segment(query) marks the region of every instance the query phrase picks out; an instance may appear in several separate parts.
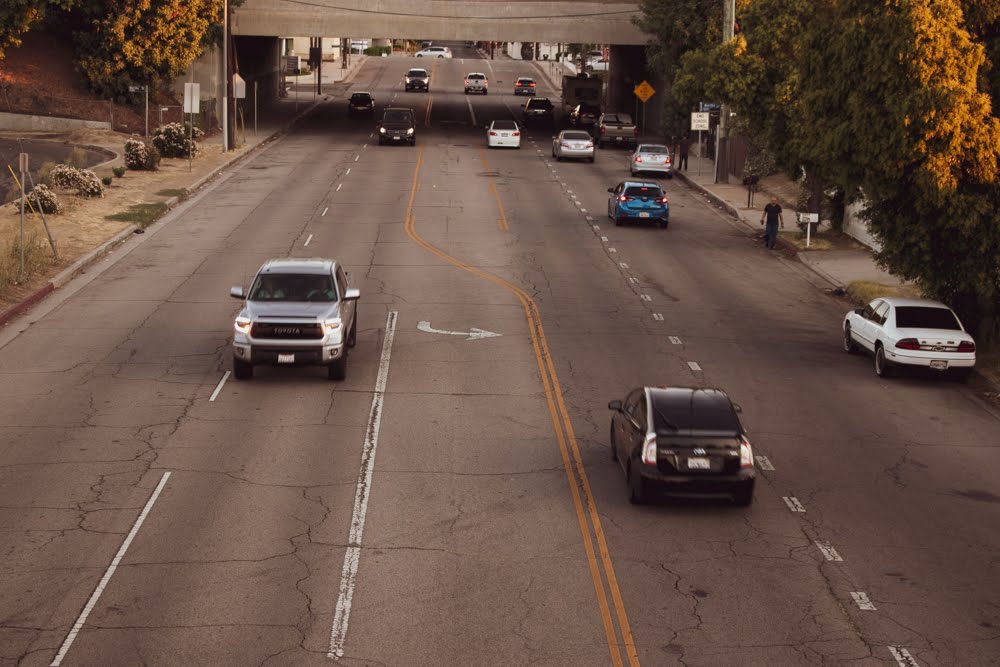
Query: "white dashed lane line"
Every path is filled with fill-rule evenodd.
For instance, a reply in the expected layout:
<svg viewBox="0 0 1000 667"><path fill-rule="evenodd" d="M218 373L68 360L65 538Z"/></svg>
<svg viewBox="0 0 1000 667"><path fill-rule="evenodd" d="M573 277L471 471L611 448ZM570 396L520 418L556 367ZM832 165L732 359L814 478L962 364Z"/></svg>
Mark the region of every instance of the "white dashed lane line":
<svg viewBox="0 0 1000 667"><path fill-rule="evenodd" d="M843 562L843 558L839 554L829 542L814 541L815 543L827 561Z"/></svg>
<svg viewBox="0 0 1000 667"><path fill-rule="evenodd" d="M768 471L774 471L775 469L773 465L770 461L768 457L759 455L754 457L757 465L761 470Z"/></svg>
<svg viewBox="0 0 1000 667"><path fill-rule="evenodd" d="M329 207L325 207L323 212L321 215L321 217L325 217L329 209ZM338 191L340 187L341 186L338 186Z"/></svg>
<svg viewBox="0 0 1000 667"><path fill-rule="evenodd" d="M616 248L612 247L610 247L607 249L608 253L615 253L617 252Z"/></svg>
<svg viewBox="0 0 1000 667"><path fill-rule="evenodd" d="M632 276L629 276L628 279L629 282L633 284L637 284L639 281L638 279Z"/></svg>
<svg viewBox="0 0 1000 667"><path fill-rule="evenodd" d="M689 361L687 363L691 371L696 372L700 372L703 370L697 362Z"/></svg>
<svg viewBox="0 0 1000 667"><path fill-rule="evenodd" d="M650 295L646 294L641 294L640 296L641 300L646 302L650 302L652 301L652 297Z"/></svg>
<svg viewBox="0 0 1000 667"><path fill-rule="evenodd" d="M620 262L619 264L620 268L624 269L628 269L629 267L629 265L628 264L624 262Z"/></svg>
<svg viewBox="0 0 1000 667"><path fill-rule="evenodd" d="M310 243L314 235L310 234L304 243L304 247L307 247Z"/></svg>
<svg viewBox="0 0 1000 667"><path fill-rule="evenodd" d="M345 173L345 176L350 174L351 170L351 168L348 168Z"/></svg>
<svg viewBox="0 0 1000 667"><path fill-rule="evenodd" d="M806 510L799 500L795 497L782 497L782 498L789 510L795 513L805 513Z"/></svg>
<svg viewBox="0 0 1000 667"><path fill-rule="evenodd" d="M210 397L208 402L214 402L219 394L224 385L232 372L227 370L222 377Z"/></svg>
<svg viewBox="0 0 1000 667"><path fill-rule="evenodd" d="M890 646L888 648L891 654L896 660L901 667L918 667L918 664L906 648Z"/></svg>
<svg viewBox="0 0 1000 667"><path fill-rule="evenodd" d="M852 598L861 610L866 610L875 611L876 608L865 592L849 592Z"/></svg>
<svg viewBox="0 0 1000 667"><path fill-rule="evenodd" d="M606 236L601 236L600 238L602 242L607 243L609 240L610 239Z"/></svg>
<svg viewBox="0 0 1000 667"><path fill-rule="evenodd" d="M343 185L343 183L340 183L335 190L339 192Z"/></svg>
<svg viewBox="0 0 1000 667"><path fill-rule="evenodd" d="M664 316L660 313L653 313L653 319L657 321L664 321Z"/></svg>
<svg viewBox="0 0 1000 667"><path fill-rule="evenodd" d="M355 155L354 161L356 162L358 161L360 156L359 155Z"/></svg>
<svg viewBox="0 0 1000 667"><path fill-rule="evenodd" d="M677 345L681 345L682 341L679 337L675 336L669 336L668 338L671 343L672 344Z"/></svg>

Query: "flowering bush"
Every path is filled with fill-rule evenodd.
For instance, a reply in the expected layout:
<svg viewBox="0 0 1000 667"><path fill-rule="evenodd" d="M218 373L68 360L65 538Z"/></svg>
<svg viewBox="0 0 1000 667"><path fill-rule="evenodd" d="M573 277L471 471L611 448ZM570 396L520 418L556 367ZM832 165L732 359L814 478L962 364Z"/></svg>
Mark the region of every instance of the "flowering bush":
<svg viewBox="0 0 1000 667"><path fill-rule="evenodd" d="M105 188L100 178L92 170L83 169L79 170L81 182L77 190L77 194L83 197L103 197Z"/></svg>
<svg viewBox="0 0 1000 667"><path fill-rule="evenodd" d="M188 157L190 151L190 155L196 155L199 149L195 142L204 136L203 130L193 127L188 123L170 123L155 130L152 141L153 146L165 157ZM190 132L194 142L189 136Z"/></svg>
<svg viewBox="0 0 1000 667"><path fill-rule="evenodd" d="M26 202L26 208L29 203L36 211L52 214L57 214L61 212L61 205L55 192L47 186L43 184L37 184L32 191L25 196ZM10 204L19 212L21 205L21 199L19 198Z"/></svg>
<svg viewBox="0 0 1000 667"><path fill-rule="evenodd" d="M135 139L130 139L126 141L124 149L124 161L127 168L133 170L141 170L145 169L147 157L147 147L143 141Z"/></svg>
<svg viewBox="0 0 1000 667"><path fill-rule="evenodd" d="M77 189L83 184L83 178L79 169L65 164L57 164L49 173L49 178L56 187L64 189Z"/></svg>

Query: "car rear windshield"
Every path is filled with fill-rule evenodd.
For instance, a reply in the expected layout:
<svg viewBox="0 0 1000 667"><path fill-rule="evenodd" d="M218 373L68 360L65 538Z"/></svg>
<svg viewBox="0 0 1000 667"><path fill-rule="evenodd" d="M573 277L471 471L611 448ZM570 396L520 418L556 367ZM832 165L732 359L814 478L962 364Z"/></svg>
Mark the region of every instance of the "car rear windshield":
<svg viewBox="0 0 1000 667"><path fill-rule="evenodd" d="M662 196L662 193L660 189L656 187L634 186L626 187L624 194L628 197L653 197L658 198Z"/></svg>
<svg viewBox="0 0 1000 667"><path fill-rule="evenodd" d="M368 101L371 99L371 95L366 93L356 93L351 95L351 101Z"/></svg>
<svg viewBox="0 0 1000 667"><path fill-rule="evenodd" d="M528 108L531 109L538 108L551 109L553 106L550 100L546 99L536 99L528 102Z"/></svg>
<svg viewBox="0 0 1000 667"><path fill-rule="evenodd" d="M917 306L901 306L896 308L896 326L900 328L921 328L955 330L961 330L961 326L952 311L946 308Z"/></svg>
<svg viewBox="0 0 1000 667"><path fill-rule="evenodd" d="M406 75L408 77L414 78L415 77L427 77L427 71L420 69L413 69L408 71Z"/></svg>
<svg viewBox="0 0 1000 667"><path fill-rule="evenodd" d="M632 122L631 117L627 114L616 114L605 114L604 119L605 123L626 124L631 124Z"/></svg>
<svg viewBox="0 0 1000 667"><path fill-rule="evenodd" d="M412 117L409 111L387 111L383 117L383 122L388 123L410 123Z"/></svg>
<svg viewBox="0 0 1000 667"><path fill-rule="evenodd" d="M292 274L269 273L258 275L251 289L248 299L256 301L330 302L337 301L337 295L332 276L325 274Z"/></svg>
<svg viewBox="0 0 1000 667"><path fill-rule="evenodd" d="M600 108L592 105L582 104L580 107L580 113L586 113L597 114L600 112Z"/></svg>
<svg viewBox="0 0 1000 667"><path fill-rule="evenodd" d="M516 130L517 126L514 121L504 120L493 121L492 128L495 130Z"/></svg>
<svg viewBox="0 0 1000 667"><path fill-rule="evenodd" d="M642 153L651 154L666 154L668 151L666 147L657 145L642 145L638 148L638 152Z"/></svg>
<svg viewBox="0 0 1000 667"><path fill-rule="evenodd" d="M520 78L519 80L518 78L518 83L525 84L529 84L534 82L533 79L527 78Z"/></svg>
<svg viewBox="0 0 1000 667"><path fill-rule="evenodd" d="M563 135L564 139L568 140L579 141L591 141L591 135L585 132L565 132Z"/></svg>
<svg viewBox="0 0 1000 667"><path fill-rule="evenodd" d="M703 436L736 437L740 432L740 422L731 405L726 402L715 400L704 400L697 398L681 403L659 400L654 397L652 414L654 430L658 433L669 435L676 434Z"/></svg>
<svg viewBox="0 0 1000 667"><path fill-rule="evenodd" d="M486 79L485 75L481 74L474 73L470 73L467 77L469 79Z"/></svg>

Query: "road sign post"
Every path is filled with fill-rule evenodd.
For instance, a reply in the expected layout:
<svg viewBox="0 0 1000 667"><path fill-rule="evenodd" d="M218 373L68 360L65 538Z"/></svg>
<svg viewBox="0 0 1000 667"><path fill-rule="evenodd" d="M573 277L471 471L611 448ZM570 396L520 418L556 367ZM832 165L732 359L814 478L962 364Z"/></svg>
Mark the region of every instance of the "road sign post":
<svg viewBox="0 0 1000 667"><path fill-rule="evenodd" d="M799 213L799 222L805 224L807 237L806 242L806 248L810 247L811 237L811 230L814 224L819 223L819 215L816 213Z"/></svg>
<svg viewBox="0 0 1000 667"><path fill-rule="evenodd" d="M701 166L700 156L702 139L701 131L706 131L710 129L710 112L692 112L691 117L691 130L698 132L699 159L698 164L698 176L700 176Z"/></svg>
<svg viewBox="0 0 1000 667"><path fill-rule="evenodd" d="M646 81L644 80L634 88L633 92L636 97L642 102L641 131L644 131L645 127L645 106L649 99L656 93L655 89Z"/></svg>
<svg viewBox="0 0 1000 667"><path fill-rule="evenodd" d="M186 82L184 85L184 100L183 112L189 114L189 171L192 171L193 151L193 116L200 112L200 84L193 82Z"/></svg>
<svg viewBox="0 0 1000 667"><path fill-rule="evenodd" d="M19 153L19 168L21 175L19 184L21 197L20 206L20 229L19 244L20 270L19 277L23 280L25 275L24 266L25 262L24 233L25 199L25 191L24 187L25 179L25 174L29 168L29 157L27 153Z"/></svg>

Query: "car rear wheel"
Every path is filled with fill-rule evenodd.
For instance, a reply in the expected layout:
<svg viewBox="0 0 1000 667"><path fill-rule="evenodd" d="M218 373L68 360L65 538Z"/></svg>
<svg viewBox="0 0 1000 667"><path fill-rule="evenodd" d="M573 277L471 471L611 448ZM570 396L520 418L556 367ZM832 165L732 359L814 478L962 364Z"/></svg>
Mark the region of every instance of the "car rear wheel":
<svg viewBox="0 0 1000 667"><path fill-rule="evenodd" d="M746 507L751 505L753 501L754 484L753 480L748 482L744 482L733 495L733 500L737 506Z"/></svg>
<svg viewBox="0 0 1000 667"><path fill-rule="evenodd" d="M345 350L341 357L327 367L328 371L328 378L331 380L343 380L346 378L347 364L347 352Z"/></svg>
<svg viewBox="0 0 1000 667"><path fill-rule="evenodd" d="M239 380L248 380L253 378L253 365L235 357L233 359L233 373L235 378Z"/></svg>
<svg viewBox="0 0 1000 667"><path fill-rule="evenodd" d="M845 351L849 354L857 354L858 348L852 337L850 324L844 326L844 341L843 346Z"/></svg>
<svg viewBox="0 0 1000 667"><path fill-rule="evenodd" d="M648 502L649 496L646 483L642 476L635 469L634 463L628 467L628 471L627 479L629 490L629 500L632 505L642 505Z"/></svg>
<svg viewBox="0 0 1000 667"><path fill-rule="evenodd" d="M893 372L891 364L885 359L884 349L881 343L876 346L874 362L875 370L877 376L883 378L891 377Z"/></svg>

